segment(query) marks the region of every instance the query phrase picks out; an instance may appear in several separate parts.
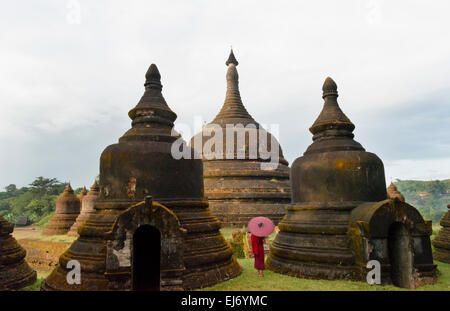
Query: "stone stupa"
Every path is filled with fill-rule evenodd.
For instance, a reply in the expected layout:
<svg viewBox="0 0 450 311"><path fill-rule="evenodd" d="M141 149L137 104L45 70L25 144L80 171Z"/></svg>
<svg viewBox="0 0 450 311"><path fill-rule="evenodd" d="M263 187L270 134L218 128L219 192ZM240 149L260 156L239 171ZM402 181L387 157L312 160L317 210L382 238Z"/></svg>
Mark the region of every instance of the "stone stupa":
<svg viewBox="0 0 450 311"><path fill-rule="evenodd" d="M158 68L153 63L146 74L145 91L138 104L128 114L132 121L132 127L120 138L118 143L108 146L100 156L100 195L94 206L95 211L79 229L80 236L60 258L59 265L42 284L42 290L170 290L191 289L209 286L237 276L243 271L232 255L232 250L220 232L220 222L211 212L204 194L203 179L203 169L201 159L174 159L171 150L172 144L182 137L172 131L177 115L170 109L161 93L162 87ZM72 260L78 260L81 265L82 277L81 284L68 284L66 277L68 272L67 263Z"/></svg>
<svg viewBox="0 0 450 311"><path fill-rule="evenodd" d="M446 206L449 210L443 217L440 221L440 224L442 227L433 241L434 249L435 259L450 264L450 204Z"/></svg>
<svg viewBox="0 0 450 311"><path fill-rule="evenodd" d="M11 290L17 290L32 284L36 281L36 272L30 268L24 259L26 255L25 249L20 246L12 234L14 226L8 222L0 215L0 291Z"/></svg>
<svg viewBox="0 0 450 311"><path fill-rule="evenodd" d="M190 145L200 153L203 157L205 191L211 210L219 219L224 227L245 227L253 217L262 216L269 217L276 225L285 214L285 207L290 201L289 168L278 142L275 138L258 124L247 111L242 102L239 89L239 78L237 70L238 60L237 62L232 49L226 64L228 68L226 76L227 86L225 101L220 111L211 123L207 124L202 131L191 139ZM261 169L269 160L260 150L271 150L272 145L278 158L273 168ZM224 142L221 147L208 145L211 136L218 137L217 143ZM227 127L235 128L233 132L227 137Z"/></svg>
<svg viewBox="0 0 450 311"><path fill-rule="evenodd" d="M398 198L400 201L405 202L405 198L397 188L393 182L391 182L387 189L387 192L388 198L393 199Z"/></svg>
<svg viewBox="0 0 450 311"><path fill-rule="evenodd" d="M90 214L94 213L94 205L98 198L100 194L100 189L98 185L96 179L93 184L90 188L89 192L83 195L81 199L81 210L75 222L70 229L68 235L74 236L78 236L78 228L88 219Z"/></svg>
<svg viewBox="0 0 450 311"><path fill-rule="evenodd" d="M328 77L323 86L324 107L322 111L310 129L313 136L313 142L302 155L294 161L291 168L292 203L288 206L286 216L278 225L280 230L270 248L267 264L268 268L276 272L303 278L324 279L344 279L366 281L366 277L372 266L366 267L370 260L377 260L381 266L381 279L383 283L390 283L402 287L411 288L434 282L436 275L436 267L433 263L430 239L431 231L431 222L425 222L419 212L412 206L397 199L387 199L383 162L375 154L367 152L353 137L354 125L340 109L337 100L338 95L336 83Z"/></svg>
<svg viewBox="0 0 450 311"><path fill-rule="evenodd" d="M71 227L74 223L80 212L80 200L72 188L70 184L68 184L63 193L57 198L56 203L56 208L54 214L45 228L42 233L44 235L60 235L67 234Z"/></svg>
<svg viewBox="0 0 450 311"><path fill-rule="evenodd" d="M88 191L84 185L82 189L79 194L78 197L79 198L81 205L84 197L88 192Z"/></svg>

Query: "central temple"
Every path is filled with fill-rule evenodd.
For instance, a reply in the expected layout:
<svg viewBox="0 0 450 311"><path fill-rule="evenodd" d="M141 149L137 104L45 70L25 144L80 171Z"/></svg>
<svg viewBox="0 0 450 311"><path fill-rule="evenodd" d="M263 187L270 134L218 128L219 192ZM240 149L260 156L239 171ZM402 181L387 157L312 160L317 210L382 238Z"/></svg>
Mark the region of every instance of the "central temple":
<svg viewBox="0 0 450 311"><path fill-rule="evenodd" d="M264 216L269 218L276 224L281 220L285 213L286 204L290 203L290 191L288 162L284 159L282 151L277 140L258 123L252 117L247 111L242 102L239 89L239 76L237 70L238 61L237 61L232 50L226 63L228 68L226 75L227 87L225 101L220 111L212 122L206 125L203 130L191 139L191 146L203 155L204 179L205 193L208 199L211 210L219 219L224 227L246 227L250 219L259 216ZM270 169L262 169L262 165L266 164L269 160L264 151L277 156L274 167ZM222 150L219 150L216 144L212 148L208 148L209 141L211 136L219 138Z"/></svg>

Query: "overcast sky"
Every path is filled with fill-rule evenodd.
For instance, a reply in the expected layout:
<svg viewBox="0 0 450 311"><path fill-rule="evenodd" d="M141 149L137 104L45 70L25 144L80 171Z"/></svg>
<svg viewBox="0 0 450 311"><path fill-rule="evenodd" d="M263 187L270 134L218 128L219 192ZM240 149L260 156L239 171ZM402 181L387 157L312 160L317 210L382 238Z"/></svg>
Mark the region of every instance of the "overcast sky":
<svg viewBox="0 0 450 311"><path fill-rule="evenodd" d="M62 181L71 181L74 186L90 185L98 173L100 153L108 145L114 143L131 126L127 112L136 105L143 92L144 74L151 63L157 63L162 76L163 94L172 110L178 114L177 123L193 124L195 115L210 122L221 108L225 94L226 61L231 45L239 62L240 87L242 99L248 111L260 124L280 124L279 140L289 163L305 151L312 137L308 130L322 109L321 87L325 78L330 75L337 83L341 108L356 126L355 137L368 151L376 153L384 162L387 179L450 179L450 36L449 1L379 1L373 0L331 1L85 1L42 0L38 1L3 1L0 7L0 188L12 183L21 186L28 185L36 176L55 177Z"/></svg>

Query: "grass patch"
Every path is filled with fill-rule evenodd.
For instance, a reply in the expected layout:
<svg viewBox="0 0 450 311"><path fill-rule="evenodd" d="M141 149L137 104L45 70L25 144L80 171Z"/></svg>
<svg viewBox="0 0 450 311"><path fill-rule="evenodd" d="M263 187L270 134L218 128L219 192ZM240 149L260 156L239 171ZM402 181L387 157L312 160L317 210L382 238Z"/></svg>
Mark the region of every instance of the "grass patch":
<svg viewBox="0 0 450 311"><path fill-rule="evenodd" d="M364 282L357 282L345 280L335 280L331 281L325 280L316 280L302 279L280 274L267 270L264 271L264 278L259 278L256 271L253 267L253 259L237 259L243 269L243 273L239 276L235 278L218 284L214 286L201 289L207 291L391 291L408 290L389 285L370 285ZM441 273L438 282L433 285L429 285L413 290L442 291L450 291L450 264L436 262Z"/></svg>
<svg viewBox="0 0 450 311"><path fill-rule="evenodd" d="M37 278L36 282L31 285L28 286L21 289L19 290L24 291L40 291L40 287L42 282L50 273L49 271L42 272L38 271L37 274Z"/></svg>
<svg viewBox="0 0 450 311"><path fill-rule="evenodd" d="M42 229L34 226L28 227L19 227L15 228L13 232L13 236L18 240L24 239L33 240L37 240L47 242L52 242L73 243L77 238L76 236L60 235L56 235L46 236L42 235Z"/></svg>

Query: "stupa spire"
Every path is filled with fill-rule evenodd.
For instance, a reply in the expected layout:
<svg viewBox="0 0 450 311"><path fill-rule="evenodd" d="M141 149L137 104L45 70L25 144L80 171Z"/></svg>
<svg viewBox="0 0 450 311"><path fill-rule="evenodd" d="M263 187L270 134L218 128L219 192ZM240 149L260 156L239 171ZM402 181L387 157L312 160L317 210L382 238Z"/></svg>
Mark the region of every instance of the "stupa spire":
<svg viewBox="0 0 450 311"><path fill-rule="evenodd" d="M237 61L233 52L233 49L231 48L230 54L228 59L225 64L228 66L230 64L234 64L236 66L240 63Z"/></svg>
<svg viewBox="0 0 450 311"><path fill-rule="evenodd" d="M405 202L405 198L397 188L393 182L391 181L390 185L388 186L387 191L388 198L395 199L393 198L398 198L400 201Z"/></svg>
<svg viewBox="0 0 450 311"><path fill-rule="evenodd" d="M337 89L337 85L333 79L327 76L323 85L322 89L323 93L322 98L324 98L324 106L322 111L310 129L313 134L330 129L344 129L350 132L350 133L354 130L355 126L342 111L339 106L337 101L338 93Z"/></svg>
<svg viewBox="0 0 450 311"><path fill-rule="evenodd" d="M72 187L71 186L70 181L69 183L66 187L64 191L65 192L73 193L74 191Z"/></svg>
<svg viewBox="0 0 450 311"><path fill-rule="evenodd" d="M90 188L90 190L96 190L97 189L98 191L99 187L98 184L96 179L95 179L93 184Z"/></svg>
<svg viewBox="0 0 450 311"><path fill-rule="evenodd" d="M239 77L237 69L238 62L235 57L232 48L228 59L225 64L228 66L226 77L227 83L227 88L225 101L219 113L212 122L215 123L224 119L248 119L254 121L250 114L247 111L242 102L239 89Z"/></svg>
<svg viewBox="0 0 450 311"><path fill-rule="evenodd" d="M337 99L338 96L337 85L331 77L327 77L322 87L324 103L323 109L309 130L313 135L314 144L310 145L305 154L326 151L349 150L364 150L364 148L357 142L353 140L354 134L352 133L355 128L355 126L343 112L340 108Z"/></svg>
<svg viewBox="0 0 450 311"><path fill-rule="evenodd" d="M132 126L143 126L148 127L148 125L153 126L165 126L171 129L177 116L168 106L161 92L162 91L161 76L157 67L155 64L151 64L145 75L146 80L144 84L145 88L145 91L137 106L130 110L128 114L132 120Z"/></svg>

